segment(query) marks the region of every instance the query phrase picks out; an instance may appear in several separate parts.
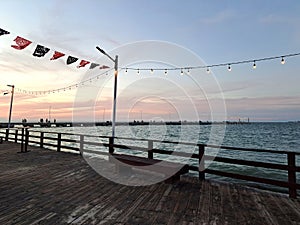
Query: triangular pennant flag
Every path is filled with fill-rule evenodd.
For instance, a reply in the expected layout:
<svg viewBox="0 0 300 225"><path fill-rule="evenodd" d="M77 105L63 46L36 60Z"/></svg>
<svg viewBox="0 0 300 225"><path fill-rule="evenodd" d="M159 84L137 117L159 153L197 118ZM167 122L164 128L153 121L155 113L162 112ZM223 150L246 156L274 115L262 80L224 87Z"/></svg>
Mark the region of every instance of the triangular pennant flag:
<svg viewBox="0 0 300 225"><path fill-rule="evenodd" d="M100 65L96 63L91 63L90 67L89 68L89 69L93 69L98 66Z"/></svg>
<svg viewBox="0 0 300 225"><path fill-rule="evenodd" d="M54 60L59 58L65 55L66 54L56 51L55 51L52 57L51 59L50 57L50 60Z"/></svg>
<svg viewBox="0 0 300 225"><path fill-rule="evenodd" d="M41 45L37 45L37 46L33 54L33 56L40 57L46 56L44 55L48 53L50 49Z"/></svg>
<svg viewBox="0 0 300 225"><path fill-rule="evenodd" d="M99 69L106 69L111 68L105 65L102 66L100 66Z"/></svg>
<svg viewBox="0 0 300 225"><path fill-rule="evenodd" d="M10 46L16 49L21 50L25 48L32 43L32 42L21 37L17 36L14 40L15 41L17 45L12 45Z"/></svg>
<svg viewBox="0 0 300 225"><path fill-rule="evenodd" d="M67 65L71 64L77 61L79 59L77 58L72 56L68 56L67 61Z"/></svg>
<svg viewBox="0 0 300 225"><path fill-rule="evenodd" d="M77 66L78 68L83 67L91 62L85 60L81 60L80 64Z"/></svg>
<svg viewBox="0 0 300 225"><path fill-rule="evenodd" d="M9 34L11 33L7 31L0 28L0 37L2 35Z"/></svg>

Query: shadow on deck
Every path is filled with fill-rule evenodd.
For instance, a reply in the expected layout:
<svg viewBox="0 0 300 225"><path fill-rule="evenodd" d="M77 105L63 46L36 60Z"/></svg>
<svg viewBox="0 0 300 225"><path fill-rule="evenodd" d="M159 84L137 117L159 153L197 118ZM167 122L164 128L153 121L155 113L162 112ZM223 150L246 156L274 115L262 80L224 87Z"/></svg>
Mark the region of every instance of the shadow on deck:
<svg viewBox="0 0 300 225"><path fill-rule="evenodd" d="M180 182L173 184L161 183L144 187L131 187L114 183L102 177L89 167L82 157L75 154L52 151L33 147L29 147L30 153L16 153L21 149L19 144L3 142L0 146L0 197L1 201L0 208L0 224L145 224L257 224L300 224L300 199L290 199L286 196L252 189L231 184L217 183L206 181L200 183L197 179L185 177Z"/></svg>

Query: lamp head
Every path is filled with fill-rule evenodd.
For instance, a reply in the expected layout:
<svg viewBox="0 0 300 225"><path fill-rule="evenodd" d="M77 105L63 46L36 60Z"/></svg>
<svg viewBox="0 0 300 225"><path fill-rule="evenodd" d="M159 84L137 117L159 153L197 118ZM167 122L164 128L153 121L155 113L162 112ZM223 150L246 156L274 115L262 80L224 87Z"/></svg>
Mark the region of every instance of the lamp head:
<svg viewBox="0 0 300 225"><path fill-rule="evenodd" d="M98 46L96 46L96 49L100 51L102 54L106 55L105 51Z"/></svg>

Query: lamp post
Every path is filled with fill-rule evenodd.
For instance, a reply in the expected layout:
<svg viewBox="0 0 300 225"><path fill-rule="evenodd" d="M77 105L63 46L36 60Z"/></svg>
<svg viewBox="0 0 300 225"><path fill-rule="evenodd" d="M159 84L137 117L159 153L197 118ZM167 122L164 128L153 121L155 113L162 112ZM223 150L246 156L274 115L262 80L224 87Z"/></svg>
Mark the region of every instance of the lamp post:
<svg viewBox="0 0 300 225"><path fill-rule="evenodd" d="M118 55L115 56L115 60L102 49L100 47L96 46L96 49L102 53L102 54L106 56L113 62L114 62L114 70L115 68L114 77L114 88L113 103L113 107L112 124L112 138L114 142L115 133L116 111L116 104L117 90L117 86L118 68Z"/></svg>
<svg viewBox="0 0 300 225"><path fill-rule="evenodd" d="M11 120L12 108L13 104L14 90L15 86L13 85L7 85L7 86L12 88L11 93L10 109L9 113L8 128L9 129L11 125ZM7 94L9 93L4 93Z"/></svg>

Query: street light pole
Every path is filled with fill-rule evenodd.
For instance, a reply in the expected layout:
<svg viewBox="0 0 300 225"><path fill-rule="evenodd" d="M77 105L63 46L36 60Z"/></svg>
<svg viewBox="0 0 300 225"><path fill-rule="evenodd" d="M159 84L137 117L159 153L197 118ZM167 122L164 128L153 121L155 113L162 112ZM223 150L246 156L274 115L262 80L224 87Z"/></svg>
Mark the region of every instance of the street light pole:
<svg viewBox="0 0 300 225"><path fill-rule="evenodd" d="M12 88L11 95L10 107L9 116L8 125L8 129L9 129L11 125L11 121L12 109L13 103L14 91L14 87L16 86L12 85L7 85L7 86Z"/></svg>
<svg viewBox="0 0 300 225"><path fill-rule="evenodd" d="M116 55L115 58L114 63L115 61L115 65L114 80L114 91L113 108L113 113L112 130L112 137L114 141L115 134L115 130L116 114L116 104L117 98L116 100L117 94L117 85L118 69L118 55Z"/></svg>
<svg viewBox="0 0 300 225"><path fill-rule="evenodd" d="M116 115L116 110L117 86L118 68L118 55L115 56L115 60L102 49L100 47L96 46L96 49L102 53L102 54L106 56L113 62L114 62L114 86L113 103L113 107L112 124L112 138L114 142L115 133L115 129Z"/></svg>

